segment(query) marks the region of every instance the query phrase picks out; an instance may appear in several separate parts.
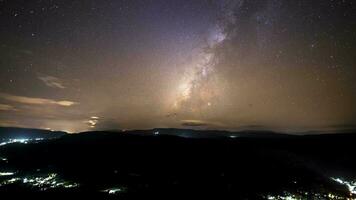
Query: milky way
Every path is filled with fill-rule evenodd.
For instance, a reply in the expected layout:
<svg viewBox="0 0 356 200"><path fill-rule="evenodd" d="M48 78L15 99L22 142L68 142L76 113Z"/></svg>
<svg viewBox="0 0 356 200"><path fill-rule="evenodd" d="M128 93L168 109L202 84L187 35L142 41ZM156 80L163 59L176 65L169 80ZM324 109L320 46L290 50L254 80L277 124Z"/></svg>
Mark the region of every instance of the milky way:
<svg viewBox="0 0 356 200"><path fill-rule="evenodd" d="M36 1L4 0L0 3L0 86L0 126L30 127L74 132L89 130L116 129L144 129L158 127L241 130L246 129L263 129L293 132L314 130L319 131L354 129L356 122L356 91L355 40L356 28L355 3L351 0L295 0L287 1L277 0L255 1L251 0L193 1L184 0L110 1Z"/></svg>

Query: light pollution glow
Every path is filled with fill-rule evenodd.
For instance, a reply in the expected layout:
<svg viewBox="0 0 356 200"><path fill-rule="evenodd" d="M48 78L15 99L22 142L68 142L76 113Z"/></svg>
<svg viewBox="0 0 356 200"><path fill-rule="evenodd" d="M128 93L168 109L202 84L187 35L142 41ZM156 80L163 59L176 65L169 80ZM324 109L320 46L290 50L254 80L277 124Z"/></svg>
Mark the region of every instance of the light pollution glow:
<svg viewBox="0 0 356 200"><path fill-rule="evenodd" d="M355 60L354 26L355 18L352 1L287 1L277 0L255 1L233 0L211 1L164 1L159 0L148 3L140 1L96 1L92 4L86 2L82 5L62 4L54 6L55 2L38 2L35 9L13 3L3 2L11 12L0 12L2 28L0 43L0 51L2 58L0 72L0 126L28 127L73 132L110 129L188 128L238 130L255 129L294 132L316 131L323 132L354 129L356 125Z"/></svg>

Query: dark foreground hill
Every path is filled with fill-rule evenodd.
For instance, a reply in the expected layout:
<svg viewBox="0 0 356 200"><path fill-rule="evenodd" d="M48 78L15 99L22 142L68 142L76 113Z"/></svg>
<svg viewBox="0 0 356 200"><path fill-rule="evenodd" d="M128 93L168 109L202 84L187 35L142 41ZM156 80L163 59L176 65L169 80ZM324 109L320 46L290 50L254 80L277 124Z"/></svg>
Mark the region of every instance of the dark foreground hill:
<svg viewBox="0 0 356 200"><path fill-rule="evenodd" d="M151 197L168 199L177 198L204 198L208 197L218 199L314 199L353 198L352 186L356 183L356 162L354 158L354 145L356 141L356 134L339 134L304 136L283 136L279 135L271 136L251 137L240 135L236 137L230 137L231 133L226 132L224 136L203 138L193 137L181 137L174 135L174 129L170 130L170 134L163 134L164 130L156 130L150 131L118 132L92 132L70 135L65 135L57 139L25 144L16 143L0 146L0 173L0 194L7 195L47 195L51 197L76 196L86 197L90 196L99 199L146 199Z"/></svg>

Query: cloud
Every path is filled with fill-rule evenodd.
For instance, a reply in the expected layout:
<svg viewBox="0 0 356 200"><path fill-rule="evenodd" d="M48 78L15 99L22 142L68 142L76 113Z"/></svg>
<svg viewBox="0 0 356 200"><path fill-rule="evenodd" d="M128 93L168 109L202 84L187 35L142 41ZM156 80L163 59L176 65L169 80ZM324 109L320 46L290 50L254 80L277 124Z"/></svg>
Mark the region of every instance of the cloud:
<svg viewBox="0 0 356 200"><path fill-rule="evenodd" d="M121 127L118 121L119 120L113 119L106 119L98 118L96 119L92 117L91 120L97 123L94 126L90 127L92 130L121 130Z"/></svg>
<svg viewBox="0 0 356 200"><path fill-rule="evenodd" d="M210 125L206 122L199 120L182 120L181 123L182 126L195 126L193 127L201 126L199 127L203 126L207 126Z"/></svg>
<svg viewBox="0 0 356 200"><path fill-rule="evenodd" d="M46 86L53 88L63 89L67 88L64 85L62 80L58 78L51 76L40 76L37 78L44 82Z"/></svg>
<svg viewBox="0 0 356 200"><path fill-rule="evenodd" d="M181 120L181 126L186 127L223 127L224 125L224 124L217 122L206 121L200 120Z"/></svg>
<svg viewBox="0 0 356 200"><path fill-rule="evenodd" d="M1 120L0 118L0 126L3 127L22 127L17 121L11 120Z"/></svg>
<svg viewBox="0 0 356 200"><path fill-rule="evenodd" d="M0 111L17 111L17 109L13 106L5 104L0 104Z"/></svg>
<svg viewBox="0 0 356 200"><path fill-rule="evenodd" d="M80 103L64 100L57 101L52 99L38 98L29 97L12 95L10 94L0 93L0 98L10 101L23 104L40 105L55 105L67 107L75 105Z"/></svg>
<svg viewBox="0 0 356 200"><path fill-rule="evenodd" d="M97 124L98 123L100 118L95 116L91 116L93 117L89 117L91 118L85 122L88 126L89 125L90 128L95 128Z"/></svg>

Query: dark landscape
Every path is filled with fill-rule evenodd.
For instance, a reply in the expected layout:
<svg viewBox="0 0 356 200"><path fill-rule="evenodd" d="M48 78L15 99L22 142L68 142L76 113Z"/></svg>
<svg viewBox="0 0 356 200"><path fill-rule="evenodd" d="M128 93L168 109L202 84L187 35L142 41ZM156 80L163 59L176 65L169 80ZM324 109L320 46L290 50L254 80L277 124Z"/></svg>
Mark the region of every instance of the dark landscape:
<svg viewBox="0 0 356 200"><path fill-rule="evenodd" d="M350 199L355 197L356 163L354 156L354 147L356 137L353 133L318 135L288 135L249 131L239 132L216 131L216 137L197 137L205 131L174 129L159 129L138 131L96 132L88 132L77 134L61 134L37 130L2 128L0 134L4 141L9 141L7 134L12 131L23 133L22 137L17 134L19 142L0 145L1 162L0 167L0 192L5 195L62 196L95 196L109 199L172 198L193 196L239 199ZM184 137L178 135L184 133ZM39 140L35 138L47 138ZM24 139L29 140L25 144Z"/></svg>

